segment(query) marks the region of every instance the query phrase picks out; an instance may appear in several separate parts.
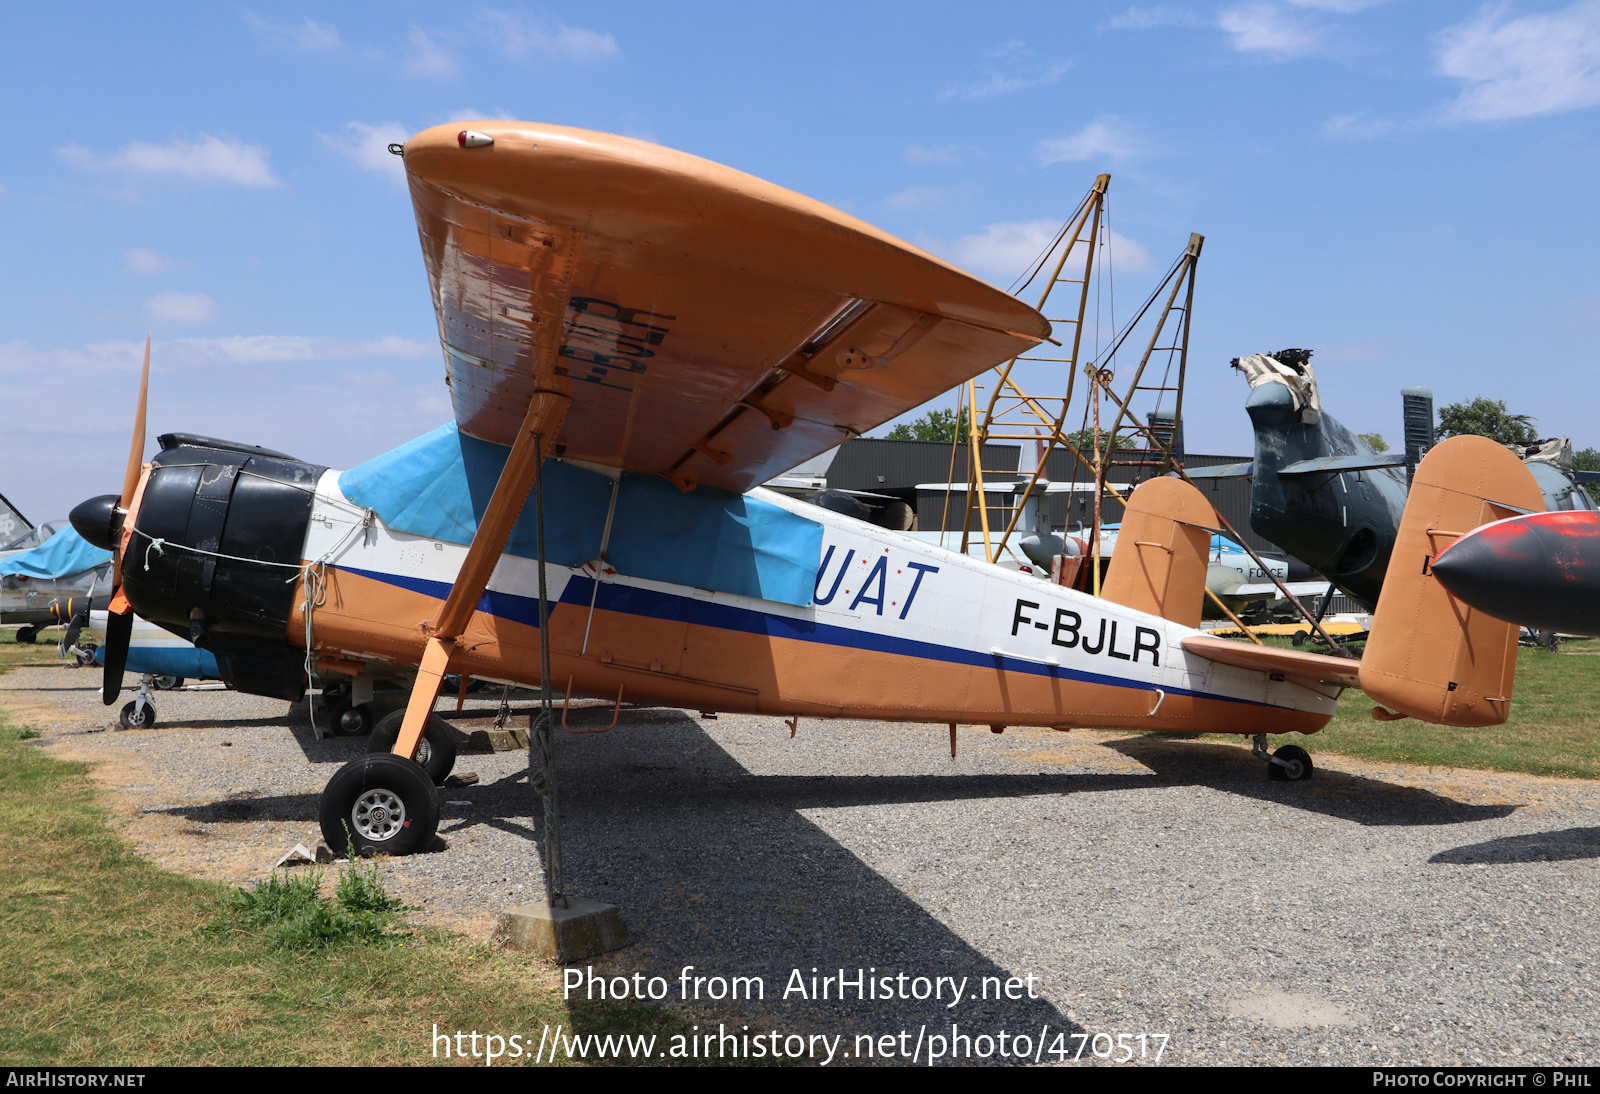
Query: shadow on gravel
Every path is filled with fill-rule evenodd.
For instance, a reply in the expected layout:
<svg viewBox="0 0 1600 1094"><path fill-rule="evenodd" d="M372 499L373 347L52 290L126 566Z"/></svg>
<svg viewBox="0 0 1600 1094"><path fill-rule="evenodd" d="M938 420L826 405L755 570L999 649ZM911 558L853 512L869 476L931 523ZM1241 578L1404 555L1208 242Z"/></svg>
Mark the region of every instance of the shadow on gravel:
<svg viewBox="0 0 1600 1094"><path fill-rule="evenodd" d="M676 710L624 710L617 732L557 739L569 892L619 905L635 944L592 961L597 974L662 976L677 1002L683 967L694 966L690 977L761 977L765 997L737 1002L689 998L702 1035L725 1023L732 1032L843 1035L838 1048L854 1057L855 1037L894 1035L908 1062L922 1032L924 1063L928 1036L949 1037L954 1022L965 1037L1024 1034L1037 1049L1041 1027L1072 1052L1079 1027L1044 999L974 999L985 976L1000 984L1029 970L1001 968L796 810L946 795L952 790L974 796L1059 790L1065 779L868 779L753 777L691 718ZM835 987L826 1001L783 995L797 969L809 996L814 968L818 977L890 976L967 978L967 999L952 1009L947 988L943 999L838 999ZM526 823L532 795L521 773L468 793L481 824ZM608 709L587 716L601 726L611 718ZM993 1055L960 1062L1015 1063Z"/></svg>
<svg viewBox="0 0 1600 1094"><path fill-rule="evenodd" d="M1427 860L1434 864L1484 864L1542 862L1600 858L1600 827L1583 827L1557 831L1504 837L1442 851Z"/></svg>
<svg viewBox="0 0 1600 1094"><path fill-rule="evenodd" d="M1506 817L1518 807L1506 805L1486 806L1464 803L1429 791L1319 768L1307 783L1270 782L1263 763L1239 747L1192 741L1173 741L1151 735L1107 742L1106 746L1142 763L1155 772L1154 781L1146 777L1140 785L1197 785L1321 814L1367 826L1397 826L1469 823Z"/></svg>

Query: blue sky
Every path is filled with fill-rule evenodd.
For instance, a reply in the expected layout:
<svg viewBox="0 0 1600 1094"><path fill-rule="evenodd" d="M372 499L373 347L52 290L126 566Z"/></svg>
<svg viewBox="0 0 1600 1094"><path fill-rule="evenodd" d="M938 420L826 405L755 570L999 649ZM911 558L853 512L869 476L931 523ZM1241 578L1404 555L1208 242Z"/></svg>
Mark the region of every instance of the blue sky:
<svg viewBox="0 0 1600 1094"><path fill-rule="evenodd" d="M143 334L155 334L150 426L259 443L342 468L390 448L450 415L409 201L385 144L434 123L474 116L516 117L628 133L724 162L838 206L1006 286L1101 171L1109 171L1117 318L1125 320L1194 231L1203 232L1186 418L1191 451L1249 452L1244 383L1226 364L1241 353L1312 347L1327 406L1350 426L1399 439L1399 387L1428 383L1441 403L1488 394L1581 446L1600 446L1600 272L1596 258L1600 164L1600 0L1471 4L1399 0L1248 0L1219 4L637 4L299 6L202 4L13 6L0 47L0 96L8 139L0 164L0 370L5 386L0 489L35 521L60 516L77 500L118 486Z"/></svg>

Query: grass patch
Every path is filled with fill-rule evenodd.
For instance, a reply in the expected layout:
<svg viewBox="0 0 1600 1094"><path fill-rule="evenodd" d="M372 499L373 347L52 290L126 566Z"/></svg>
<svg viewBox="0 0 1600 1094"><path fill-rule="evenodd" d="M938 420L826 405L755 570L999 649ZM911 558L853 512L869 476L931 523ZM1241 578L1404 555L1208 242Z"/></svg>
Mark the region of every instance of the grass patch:
<svg viewBox="0 0 1600 1094"><path fill-rule="evenodd" d="M330 900L312 871L274 878L245 894L165 871L133 852L101 805L85 765L57 760L32 744L0 714L0 999L0 1065L370 1065L451 1062L433 1057L432 1029L537 1037L546 1024L582 1034L655 1034L662 1040L688 1030L691 1019L665 1008L623 1005L569 1006L560 999L559 978L546 964L434 930L403 929L403 910L383 886L378 864L356 863L342 872ZM0 648L0 672L19 664L59 664L52 649Z"/></svg>
<svg viewBox="0 0 1600 1094"><path fill-rule="evenodd" d="M1578 656L1578 651L1593 650L1600 642L1562 643L1563 653L1520 647L1510 718L1501 727L1459 728L1426 724L1413 719L1381 724L1370 717L1374 702L1356 688L1345 692L1330 726L1313 738L1317 749L1376 760L1600 779L1600 736L1594 728L1600 721L1600 656Z"/></svg>

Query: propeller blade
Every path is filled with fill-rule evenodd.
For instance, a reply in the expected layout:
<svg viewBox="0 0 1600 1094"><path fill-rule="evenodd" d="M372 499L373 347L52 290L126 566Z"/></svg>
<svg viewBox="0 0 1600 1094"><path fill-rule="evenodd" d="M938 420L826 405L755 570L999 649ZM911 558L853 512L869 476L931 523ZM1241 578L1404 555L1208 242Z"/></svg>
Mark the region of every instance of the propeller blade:
<svg viewBox="0 0 1600 1094"><path fill-rule="evenodd" d="M130 452L121 495L121 508L126 510L131 503L137 486L142 466L145 443L146 414L151 343L150 335L147 333L139 398Z"/></svg>
<svg viewBox="0 0 1600 1094"><path fill-rule="evenodd" d="M151 342L151 335L147 332L140 391L129 457L118 508L125 512L131 506L141 473L145 443L146 418ZM120 589L121 550L119 544L113 546L113 588ZM118 680L120 688L120 667Z"/></svg>
<svg viewBox="0 0 1600 1094"><path fill-rule="evenodd" d="M102 691L103 705L113 705L119 697L131 639L133 616L131 605L119 593L108 611Z"/></svg>

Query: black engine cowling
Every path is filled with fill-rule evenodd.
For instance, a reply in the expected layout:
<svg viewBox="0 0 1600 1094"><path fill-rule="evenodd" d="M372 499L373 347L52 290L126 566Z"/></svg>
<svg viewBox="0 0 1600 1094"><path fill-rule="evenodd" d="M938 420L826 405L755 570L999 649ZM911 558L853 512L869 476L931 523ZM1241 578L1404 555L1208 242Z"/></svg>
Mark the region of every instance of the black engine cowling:
<svg viewBox="0 0 1600 1094"><path fill-rule="evenodd" d="M136 524L122 568L123 589L138 614L214 653L226 680L241 691L295 700L304 694L304 653L288 641L287 627L297 587L295 567L300 563L316 486L325 469L279 452L186 434L164 434L136 513Z"/></svg>

